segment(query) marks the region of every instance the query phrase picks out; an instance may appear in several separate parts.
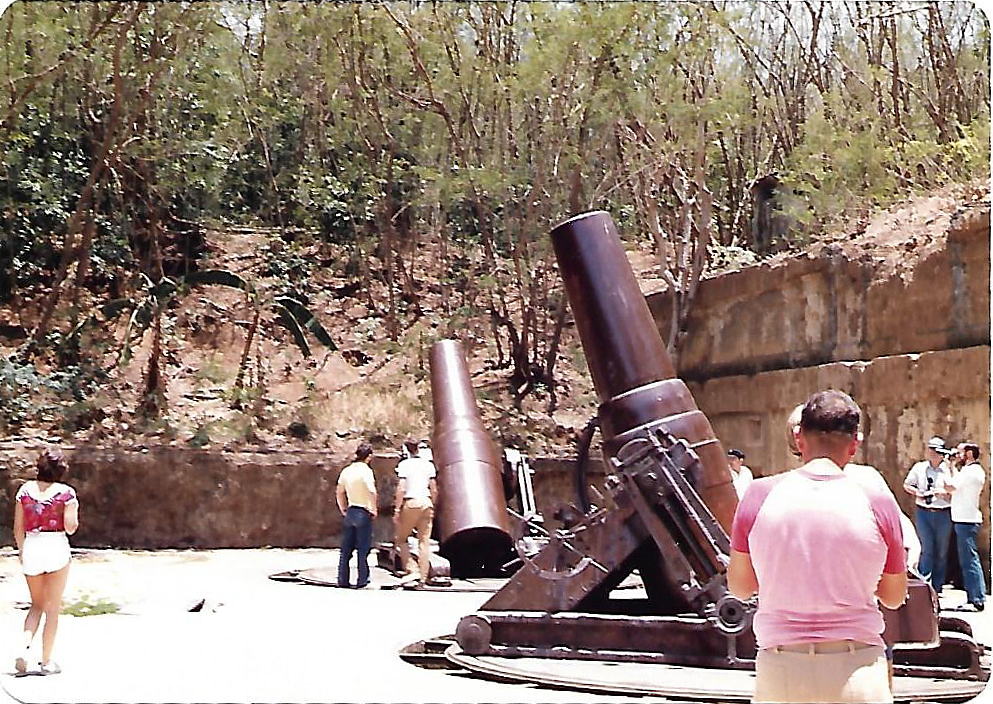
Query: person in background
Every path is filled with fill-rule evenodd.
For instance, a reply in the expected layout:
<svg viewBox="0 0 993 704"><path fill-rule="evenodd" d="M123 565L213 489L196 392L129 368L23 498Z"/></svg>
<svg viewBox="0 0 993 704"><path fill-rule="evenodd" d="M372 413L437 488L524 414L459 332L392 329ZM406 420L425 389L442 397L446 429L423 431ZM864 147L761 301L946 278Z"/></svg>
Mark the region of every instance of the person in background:
<svg viewBox="0 0 993 704"><path fill-rule="evenodd" d="M963 608L978 611L984 611L986 583L976 544L976 539L983 520L979 503L982 490L986 480L985 471L979 462L980 446L971 442L964 442L957 445L951 466L951 475L945 482L945 489L950 495L950 514L956 541L957 552L968 603Z"/></svg>
<svg viewBox="0 0 993 704"><path fill-rule="evenodd" d="M369 444L361 443L356 450L354 461L342 470L338 479L336 491L336 501L343 518L342 534L337 583L339 587L350 587L350 560L353 552L357 552L358 570L356 588L365 588L369 582L369 572L368 557L371 547L373 519L378 515L378 497L373 472L367 461L373 451Z"/></svg>
<svg viewBox="0 0 993 704"><path fill-rule="evenodd" d="M914 464L909 471L903 485L905 491L916 498L915 521L922 549L919 567L921 574L926 577L939 596L944 583L948 549L952 528L949 494L944 487L946 481L950 476L950 471L941 454L945 446L943 438L935 436L927 440L926 459Z"/></svg>
<svg viewBox="0 0 993 704"><path fill-rule="evenodd" d="M738 598L747 599L757 592L760 602L752 624L758 646L754 702L892 702L883 639L883 619L875 600L895 609L906 599L907 574L898 507L891 493L859 482L841 470L857 451L861 411L851 398L838 390L814 393L804 405L796 440L804 465L799 468L753 481L738 506L731 531L731 553L727 576L729 590Z"/></svg>
<svg viewBox="0 0 993 704"><path fill-rule="evenodd" d="M23 571L30 592L31 604L24 623L22 651L15 660L15 669L19 674L28 671L30 649L43 615L45 620L42 638L42 657L40 663L40 673L46 675L62 672L60 666L51 658L71 559L70 548L67 536L75 533L79 525L79 504L75 489L61 481L68 470L68 462L60 449L45 449L37 459L37 478L22 485L17 492L15 499L13 532Z"/></svg>
<svg viewBox="0 0 993 704"><path fill-rule="evenodd" d="M745 491L752 481L753 477L750 468L743 464L746 455L739 449L731 449L727 452L728 462L734 488L739 499L744 495Z"/></svg>
<svg viewBox="0 0 993 704"><path fill-rule="evenodd" d="M429 461L433 461L433 452L427 439L422 439L418 444L418 456Z"/></svg>
<svg viewBox="0 0 993 704"><path fill-rule="evenodd" d="M419 455L417 440L405 440L404 446L410 457L401 461L396 469L399 478L394 503L395 541L400 553L401 567L407 573L413 573L408 537L416 530L418 538L418 558L417 565L420 583L426 583L430 575L430 538L433 521L433 508L437 493L435 464Z"/></svg>

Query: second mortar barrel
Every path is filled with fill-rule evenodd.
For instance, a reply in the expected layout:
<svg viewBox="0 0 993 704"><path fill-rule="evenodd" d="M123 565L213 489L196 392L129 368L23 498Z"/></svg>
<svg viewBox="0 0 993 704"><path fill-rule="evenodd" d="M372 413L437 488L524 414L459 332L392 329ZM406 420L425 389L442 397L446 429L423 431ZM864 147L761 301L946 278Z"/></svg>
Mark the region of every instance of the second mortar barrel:
<svg viewBox="0 0 993 704"><path fill-rule="evenodd" d="M433 345L430 352L430 364L434 422L432 450L438 476L438 499L435 519L441 554L451 561L453 575L459 576L494 572L512 555L512 542L501 473L502 462L496 447L482 426L461 344L454 340L442 340Z"/></svg>

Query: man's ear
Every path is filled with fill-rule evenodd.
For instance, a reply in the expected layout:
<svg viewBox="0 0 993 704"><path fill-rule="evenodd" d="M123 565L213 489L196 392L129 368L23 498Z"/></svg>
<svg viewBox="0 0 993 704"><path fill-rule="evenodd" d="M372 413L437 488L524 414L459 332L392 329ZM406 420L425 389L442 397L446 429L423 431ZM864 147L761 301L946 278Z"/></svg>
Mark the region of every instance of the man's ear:
<svg viewBox="0 0 993 704"><path fill-rule="evenodd" d="M849 462L855 454L860 446L862 438L862 434L858 433L855 437L853 437L847 448L847 456Z"/></svg>
<svg viewBox="0 0 993 704"><path fill-rule="evenodd" d="M800 426L796 424L793 428L793 444L796 448L798 452L802 455L807 448L807 440L800 431Z"/></svg>

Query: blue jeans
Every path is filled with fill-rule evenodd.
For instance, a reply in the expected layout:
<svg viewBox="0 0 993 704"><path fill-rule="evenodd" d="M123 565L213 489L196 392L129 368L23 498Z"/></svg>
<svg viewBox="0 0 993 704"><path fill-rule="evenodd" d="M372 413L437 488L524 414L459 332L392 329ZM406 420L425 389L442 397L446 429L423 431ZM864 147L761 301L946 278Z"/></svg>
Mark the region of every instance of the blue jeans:
<svg viewBox="0 0 993 704"><path fill-rule="evenodd" d="M968 602L972 604L984 604L985 598L985 581L982 567L976 545L976 540L980 525L975 523L953 523L956 540L957 552Z"/></svg>
<svg viewBox="0 0 993 704"><path fill-rule="evenodd" d="M936 592L940 594L945 578L948 550L952 527L950 509L931 511L916 507L916 526L921 545L921 554L919 564L919 572L926 577Z"/></svg>
<svg viewBox="0 0 993 704"><path fill-rule="evenodd" d="M357 587L364 587L369 581L368 555L371 549L372 529L372 517L370 512L364 508L357 506L350 506L344 517L342 530L341 549L338 570L338 587L350 587L350 574L349 563L353 552L358 552L358 578Z"/></svg>

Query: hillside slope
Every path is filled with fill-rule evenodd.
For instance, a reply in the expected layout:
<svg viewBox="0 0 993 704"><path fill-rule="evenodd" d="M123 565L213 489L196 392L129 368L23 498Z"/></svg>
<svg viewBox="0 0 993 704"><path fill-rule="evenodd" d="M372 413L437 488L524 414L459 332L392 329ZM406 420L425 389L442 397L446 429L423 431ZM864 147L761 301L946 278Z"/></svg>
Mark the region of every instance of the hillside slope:
<svg viewBox="0 0 993 704"><path fill-rule="evenodd" d="M576 434L595 411L596 402L579 343L571 324L565 331L557 364L557 409L548 415L548 390L539 389L515 406L508 384L509 370L498 368L487 320L467 317L454 324L445 315L446 293L439 282L415 277L418 312L411 325L392 341L381 303L386 294L373 257L359 263L341 248L314 240L307 233L227 226L207 231L208 253L200 268L232 271L254 283L263 297L281 293L286 281L295 282L295 291L322 322L339 348L335 353L313 344L313 356L304 359L288 332L269 315L263 315L244 370L244 391L233 391L254 309L245 293L222 287L195 287L172 304L163 329L167 405L159 421L144 421L136 411L151 346L151 334L145 335L130 364L110 369L108 377L83 399L72 401L23 388L28 402L50 407L26 419L7 436L17 440L60 439L73 444L185 444L216 447L327 448L331 454L345 456L360 438L369 438L381 449L396 447L405 436L430 436L431 406L427 364L428 348L450 328L457 328L467 350L477 398L487 426L501 443L523 447L533 454L568 454ZM849 258L873 257L880 276L894 275L941 243L949 218L962 204L989 199L986 183L956 186L904 203L808 249L813 256L842 253ZM124 318L89 335L86 348L87 361L111 368L127 323ZM632 248L628 256L646 292L659 289L661 281L653 276L654 257L649 249ZM425 246L417 252L412 271L430 271L425 262L438 261L438 253ZM24 311L0 310L0 324L26 326ZM6 352L15 349L16 340L6 340Z"/></svg>

